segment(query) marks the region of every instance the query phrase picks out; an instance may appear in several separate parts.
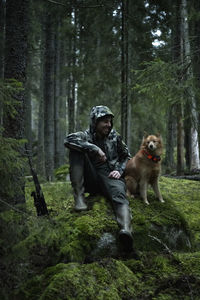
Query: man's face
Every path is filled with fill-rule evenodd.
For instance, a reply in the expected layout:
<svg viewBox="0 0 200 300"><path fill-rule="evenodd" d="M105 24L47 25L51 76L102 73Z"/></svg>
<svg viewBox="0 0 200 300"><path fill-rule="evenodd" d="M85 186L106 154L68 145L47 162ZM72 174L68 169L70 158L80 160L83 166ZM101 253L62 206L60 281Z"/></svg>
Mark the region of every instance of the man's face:
<svg viewBox="0 0 200 300"><path fill-rule="evenodd" d="M104 137L108 136L111 130L112 126L112 117L110 116L104 116L106 117L102 117L98 122L97 120L96 132L99 137Z"/></svg>

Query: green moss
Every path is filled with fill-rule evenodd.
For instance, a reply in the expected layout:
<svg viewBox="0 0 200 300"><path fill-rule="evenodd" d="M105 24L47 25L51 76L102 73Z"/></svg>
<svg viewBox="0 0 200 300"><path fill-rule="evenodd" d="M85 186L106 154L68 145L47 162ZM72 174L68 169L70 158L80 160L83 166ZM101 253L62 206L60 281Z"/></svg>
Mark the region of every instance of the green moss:
<svg viewBox="0 0 200 300"><path fill-rule="evenodd" d="M179 212L183 217L188 226L189 230L191 234L194 238L193 244L196 249L200 249L200 237L199 232L200 224L199 217L200 209L199 204L200 186L200 182L198 181L184 180L161 177L161 188L164 198L167 202L169 201L173 201L174 205Z"/></svg>
<svg viewBox="0 0 200 300"><path fill-rule="evenodd" d="M37 299L92 299L128 299L136 293L135 291L138 283L137 277L125 266L123 262L111 259L112 260L103 260L100 262L96 262L91 264L81 265L77 263L61 264L57 265L46 270L42 276L37 278L38 280L38 284L33 284L32 280L23 290L21 295L25 296L25 299L35 299L31 296L39 293L40 297ZM38 290L38 286L40 287L40 291ZM31 290L30 294L27 292Z"/></svg>
<svg viewBox="0 0 200 300"><path fill-rule="evenodd" d="M140 199L130 199L130 204L133 215L134 247L138 253L138 260L134 259L133 253L125 257L119 252L113 252L111 248L106 251L102 251L100 256L96 255L95 249L105 232L117 238L118 228L111 206L104 198L99 197L87 199L89 210L85 212L77 213L73 210L74 203L70 183L50 183L41 185L50 214L48 217L36 217L36 211L30 194L34 187L32 183L28 183L26 190L26 215L12 210L0 215L0 221L2 226L1 251L4 264L0 296L2 299L13 298L17 300L26 299L95 299L190 299L197 299L200 292L200 273L199 269L200 257L199 251L200 231L199 217L200 209L199 205L200 183L183 180L176 180L162 177L160 184L165 203L161 203L155 199L154 193L149 189L148 194L150 205L146 206ZM7 236L10 243L7 247L5 241ZM191 242L192 248L186 243Z"/></svg>
<svg viewBox="0 0 200 300"><path fill-rule="evenodd" d="M182 249L189 250L191 246L192 240L192 235L190 231L188 223L184 216L178 209L172 200L167 200L164 204L157 201L151 193L149 193L149 197L151 204L147 206L139 199L135 199L131 206L133 213L133 225L136 247L141 250L152 250L152 249L160 251L165 243L171 249ZM158 239L162 242L160 244L155 240ZM157 238L155 239L151 237L153 237Z"/></svg>

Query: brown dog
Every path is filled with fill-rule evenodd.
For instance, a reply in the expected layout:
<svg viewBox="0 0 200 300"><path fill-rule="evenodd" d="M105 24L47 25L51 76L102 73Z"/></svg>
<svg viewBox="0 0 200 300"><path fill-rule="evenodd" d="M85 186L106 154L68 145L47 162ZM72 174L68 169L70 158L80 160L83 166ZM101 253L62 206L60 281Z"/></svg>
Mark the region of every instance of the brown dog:
<svg viewBox="0 0 200 300"><path fill-rule="evenodd" d="M142 143L140 149L133 158L128 161L125 171L125 178L127 189L127 196L133 196L139 192L140 195L146 204L149 204L147 197L147 193L148 183L152 186L156 196L161 202L165 202L164 201L160 192L159 185L158 181L161 170L161 156L163 149L163 145L161 137L159 133L158 135L144 135Z"/></svg>

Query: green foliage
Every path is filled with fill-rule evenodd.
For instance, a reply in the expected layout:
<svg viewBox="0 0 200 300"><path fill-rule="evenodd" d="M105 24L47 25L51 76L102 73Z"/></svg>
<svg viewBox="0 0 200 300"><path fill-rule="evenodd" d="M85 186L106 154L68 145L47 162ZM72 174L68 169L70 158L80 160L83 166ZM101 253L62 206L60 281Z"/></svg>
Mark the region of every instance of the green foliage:
<svg viewBox="0 0 200 300"><path fill-rule="evenodd" d="M6 199L10 197L12 197L16 194L20 193L21 189L19 185L15 180L16 177L20 176L20 174L25 162L22 158L20 153L19 150L23 145L24 144L24 140L17 140L10 138L4 138L0 132L0 170L1 168L0 177L0 196Z"/></svg>
<svg viewBox="0 0 200 300"><path fill-rule="evenodd" d="M24 165L24 161L21 156L19 149L22 149L23 145L25 141L23 140L18 140L10 138L5 138L3 135L4 129L0 125L0 170L1 168L0 177L0 196L7 199L21 193L21 187L18 182L16 182L15 178L20 176L22 169ZM19 101L16 100L15 95L23 89L21 83L14 79L10 79L8 80L0 80L0 102L3 107L4 114L9 114L13 119L17 113L16 107L19 105Z"/></svg>
<svg viewBox="0 0 200 300"><path fill-rule="evenodd" d="M17 93L23 90L22 83L14 79L10 79L2 80L0 78L0 102L4 109L4 114L8 114L12 117L14 118L14 117L17 113L16 106L21 104L20 103L20 102L16 100L15 96L16 94Z"/></svg>
<svg viewBox="0 0 200 300"><path fill-rule="evenodd" d="M135 84L133 88L141 97L145 97L152 101L160 106L170 105L186 101L188 94L184 93L189 86L194 85L194 79L183 80L183 75L188 66L173 62L165 62L160 59L156 59L149 62L142 63L142 68L139 70L134 70Z"/></svg>
<svg viewBox="0 0 200 300"><path fill-rule="evenodd" d="M54 175L56 179L56 180L61 181L65 181L67 176L69 173L69 166L70 165L66 164L64 165L63 165L55 170L54 171Z"/></svg>

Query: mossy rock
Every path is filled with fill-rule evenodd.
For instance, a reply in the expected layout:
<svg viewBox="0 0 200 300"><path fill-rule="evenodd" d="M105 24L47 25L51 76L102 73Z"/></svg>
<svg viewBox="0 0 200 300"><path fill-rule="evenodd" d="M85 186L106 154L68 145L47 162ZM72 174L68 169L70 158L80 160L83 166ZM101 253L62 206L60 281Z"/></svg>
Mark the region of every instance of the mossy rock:
<svg viewBox="0 0 200 300"><path fill-rule="evenodd" d="M161 177L160 184L165 203L160 203L155 197L152 191L147 191L150 205L146 206L140 198L130 199L130 205L133 216L132 220L134 240L134 247L138 255L136 261L134 252L127 255L121 253L117 243L118 229L111 205L102 197L88 198L89 211L78 213L73 210L74 206L71 185L67 183L45 183L42 187L47 205L50 213L48 217L36 217L36 211L30 194L34 187L32 183L28 183L26 190L26 212L25 217L17 211L9 211L0 215L0 220L4 239L8 236L15 236L16 229L16 237L9 246L2 239L1 244L3 279L1 286L0 299L53 299L75 299L90 299L94 298L103 299L191 299L191 292L195 300L200 293L199 286L200 274L195 264L199 264L200 237L199 233L200 229L199 217L200 209L199 205L200 183L184 180L177 180Z"/></svg>
<svg viewBox="0 0 200 300"><path fill-rule="evenodd" d="M89 262L109 256L115 258L120 256L117 241L118 231L119 231L111 205L103 197L96 197L88 199L89 211L78 213L74 211L74 207L71 185L68 183L43 184L43 189L45 197L50 213L49 218L41 218L30 220L30 234L25 239L15 246L15 251L25 257L31 257L34 264L41 264L42 268L61 262ZM174 194L169 198L169 192L165 193L165 188L174 184L173 180L166 178L161 178L161 188L166 203L160 203L155 197L151 190L148 190L149 206L145 205L141 199L130 199L130 205L133 217L132 221L135 250L139 252L144 251L154 251L158 253L165 251L169 249L173 251L190 251L196 247L196 242L193 228L189 222L190 220L185 213L174 200ZM30 193L32 186L27 187L27 207L33 211L32 198L30 198ZM50 256L50 259L43 259Z"/></svg>
<svg viewBox="0 0 200 300"><path fill-rule="evenodd" d="M90 264L68 263L70 264L59 264L53 267L46 269L44 273L28 283L26 287L24 287L18 297L22 297L22 299L39 299L43 300L52 299L67 299L65 300L74 299L88 300L99 299L130 299L131 296L135 294L135 290L137 286L138 279L123 262L111 259L109 260L104 260Z"/></svg>
<svg viewBox="0 0 200 300"><path fill-rule="evenodd" d="M169 200L164 203L158 202L153 195L149 192L149 197L151 204L148 206L143 203L140 199L135 199L131 206L133 213L133 225L135 246L138 250L145 251L152 251L152 250L160 252L167 247L173 250L190 251L194 242L192 233L190 232L188 223L184 216L178 209L173 201Z"/></svg>
<svg viewBox="0 0 200 300"><path fill-rule="evenodd" d="M105 259L89 264L71 263L65 264L61 263L55 266L45 269L41 275L35 277L27 282L15 295L15 299L27 299L31 300L56 299L70 300L75 299L92 299L107 299L111 300L120 299L137 299L151 299L155 300L168 299L185 300L194 299L198 300L200 291L200 278L199 263L200 253L189 254L160 255L156 255L152 252L142 254L140 260L130 259L127 260Z"/></svg>

